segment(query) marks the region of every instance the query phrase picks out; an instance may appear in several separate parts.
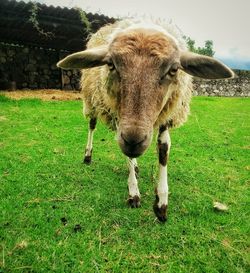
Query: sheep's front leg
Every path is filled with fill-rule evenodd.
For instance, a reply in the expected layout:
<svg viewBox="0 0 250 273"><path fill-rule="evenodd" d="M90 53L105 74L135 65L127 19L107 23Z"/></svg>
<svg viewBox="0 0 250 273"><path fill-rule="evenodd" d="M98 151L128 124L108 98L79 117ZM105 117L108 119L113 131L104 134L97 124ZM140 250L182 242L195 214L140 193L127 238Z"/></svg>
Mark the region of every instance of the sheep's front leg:
<svg viewBox="0 0 250 273"><path fill-rule="evenodd" d="M136 208L140 207L140 193L139 191L137 177L138 173L138 169L137 162L135 158L128 158L129 175L128 180L128 186L129 194L128 203L132 208Z"/></svg>
<svg viewBox="0 0 250 273"><path fill-rule="evenodd" d="M169 132L167 126L161 126L159 130L158 141L159 164L159 179L158 184L156 190L156 199L153 207L156 215L161 222L165 222L167 218L168 196L168 188L167 167L167 163L170 151L171 142Z"/></svg>
<svg viewBox="0 0 250 273"><path fill-rule="evenodd" d="M91 118L89 124L88 139L85 151L84 162L86 164L90 164L91 162L92 157L93 143L93 136L97 121L97 119L95 118Z"/></svg>

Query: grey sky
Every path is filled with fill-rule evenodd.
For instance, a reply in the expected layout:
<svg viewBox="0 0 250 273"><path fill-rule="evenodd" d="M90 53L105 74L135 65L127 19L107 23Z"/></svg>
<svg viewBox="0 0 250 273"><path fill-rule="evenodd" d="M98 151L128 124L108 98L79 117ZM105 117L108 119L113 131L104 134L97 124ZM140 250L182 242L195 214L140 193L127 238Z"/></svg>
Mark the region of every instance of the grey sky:
<svg viewBox="0 0 250 273"><path fill-rule="evenodd" d="M155 18L162 18L168 20L172 20L182 30L184 34L196 40L197 45L203 45L205 40L213 40L214 44L214 48L218 57L231 57L250 59L250 0L173 0L155 0L151 1L141 0L64 0L39 0L43 3L71 7L78 6L89 12L98 12L106 15L115 17L120 16L146 15Z"/></svg>

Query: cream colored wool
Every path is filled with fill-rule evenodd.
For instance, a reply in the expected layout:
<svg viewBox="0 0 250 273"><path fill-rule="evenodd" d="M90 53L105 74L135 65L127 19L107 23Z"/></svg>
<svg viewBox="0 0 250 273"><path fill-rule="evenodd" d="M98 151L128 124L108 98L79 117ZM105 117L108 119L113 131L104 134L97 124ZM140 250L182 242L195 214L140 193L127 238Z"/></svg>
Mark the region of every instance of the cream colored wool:
<svg viewBox="0 0 250 273"><path fill-rule="evenodd" d="M109 69L107 65L104 65L99 67L82 70L81 85L82 92L85 105L84 110L86 116L92 117L96 117L104 121L111 129L116 129L117 121L118 123L116 93L120 90L110 90L108 82ZM155 127L163 124L170 123L173 127L177 127L183 124L186 120L189 113L189 105L191 97L192 83L192 77L181 70L178 70L176 80L170 84L168 92L169 96L165 98L166 102L154 126ZM103 45L109 45L113 38L120 32L132 27L141 26L156 29L174 37L180 50L186 50L185 41L183 40L181 32L172 24L168 24L164 22L147 22L139 20L139 21L129 19L127 20L119 21L114 24L105 26L92 36L87 45L87 48L94 48Z"/></svg>

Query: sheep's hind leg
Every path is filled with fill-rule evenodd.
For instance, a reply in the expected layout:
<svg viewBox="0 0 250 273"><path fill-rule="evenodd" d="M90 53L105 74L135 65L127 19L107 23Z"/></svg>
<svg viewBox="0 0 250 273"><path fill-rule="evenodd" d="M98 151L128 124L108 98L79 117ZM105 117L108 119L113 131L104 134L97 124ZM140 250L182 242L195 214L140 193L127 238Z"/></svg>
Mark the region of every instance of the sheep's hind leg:
<svg viewBox="0 0 250 273"><path fill-rule="evenodd" d="M140 207L140 194L138 186L137 175L138 177L138 169L137 162L135 158L128 158L129 175L128 180L128 186L129 194L128 203L131 208L136 208Z"/></svg>
<svg viewBox="0 0 250 273"><path fill-rule="evenodd" d="M159 179L158 184L156 190L156 197L155 202L153 208L156 215L160 222L165 222L167 219L168 195L168 188L167 167L167 163L170 151L171 142L169 132L167 126L161 126L159 130L158 141L159 164Z"/></svg>
<svg viewBox="0 0 250 273"><path fill-rule="evenodd" d="M90 164L91 162L92 157L93 143L93 136L97 121L97 119L95 118L91 118L89 122L89 124L88 139L85 151L85 154L83 162L86 164Z"/></svg>

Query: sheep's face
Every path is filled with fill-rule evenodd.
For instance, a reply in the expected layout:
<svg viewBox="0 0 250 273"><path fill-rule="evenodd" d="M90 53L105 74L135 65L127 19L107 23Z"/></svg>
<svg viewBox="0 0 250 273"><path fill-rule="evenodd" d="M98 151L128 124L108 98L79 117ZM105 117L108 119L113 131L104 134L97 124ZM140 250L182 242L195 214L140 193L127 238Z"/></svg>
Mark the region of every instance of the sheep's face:
<svg viewBox="0 0 250 273"><path fill-rule="evenodd" d="M177 80L180 69L191 75L207 79L215 79L230 78L234 77L234 73L227 67L218 61L212 58L188 52L181 52L173 38L163 32L156 30L143 29L137 28L124 31L117 35L108 47L107 45L89 49L69 55L57 64L60 67L66 69L77 69L90 68L103 65L108 65L110 69L109 75L107 81L107 87L110 95L115 95L117 99L119 123L118 126L118 141L123 153L130 157L136 157L141 155L147 148L151 142L153 127L163 107L166 103L171 94L171 85Z"/></svg>
<svg viewBox="0 0 250 273"><path fill-rule="evenodd" d="M137 29L118 35L114 40L109 47L108 61L110 68L110 77L118 90L118 115L119 119L118 130L118 142L123 152L130 157L136 157L142 154L150 144L152 137L153 127L169 95L169 86L175 79L177 71L180 65L180 54L177 46L173 39L156 31L142 30Z"/></svg>

